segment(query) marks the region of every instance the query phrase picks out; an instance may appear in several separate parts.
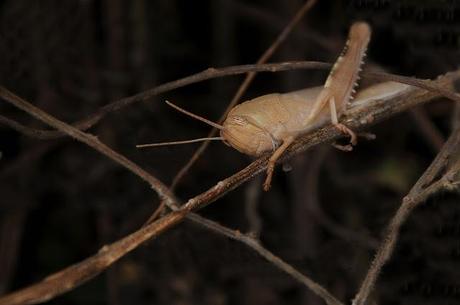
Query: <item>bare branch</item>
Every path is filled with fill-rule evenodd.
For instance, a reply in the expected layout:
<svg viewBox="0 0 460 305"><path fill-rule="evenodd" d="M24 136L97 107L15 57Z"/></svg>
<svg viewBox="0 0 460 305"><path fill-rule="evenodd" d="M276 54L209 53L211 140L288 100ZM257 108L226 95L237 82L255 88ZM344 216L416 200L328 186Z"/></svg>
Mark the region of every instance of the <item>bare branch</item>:
<svg viewBox="0 0 460 305"><path fill-rule="evenodd" d="M196 214L190 214L189 218L211 230L227 237L243 243L275 266L289 275L313 291L317 295L323 299L328 305L339 305L343 304L339 301L320 285L301 273L293 267L278 257L262 246L258 240L247 234L243 234L236 230L233 230L223 226L216 222L205 218Z"/></svg>

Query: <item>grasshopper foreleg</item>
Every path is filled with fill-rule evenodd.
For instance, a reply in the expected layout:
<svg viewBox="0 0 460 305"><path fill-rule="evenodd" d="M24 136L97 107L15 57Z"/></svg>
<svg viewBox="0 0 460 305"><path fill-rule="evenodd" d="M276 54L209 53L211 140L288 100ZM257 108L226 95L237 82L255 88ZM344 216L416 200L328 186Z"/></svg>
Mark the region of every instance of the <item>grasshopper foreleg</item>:
<svg viewBox="0 0 460 305"><path fill-rule="evenodd" d="M270 188L273 174L275 165L278 159L295 139L295 137L294 136L290 136L284 139L283 138L283 143L274 151L270 158L268 162L267 169L266 174L267 172L267 176L263 186L263 189L267 192Z"/></svg>

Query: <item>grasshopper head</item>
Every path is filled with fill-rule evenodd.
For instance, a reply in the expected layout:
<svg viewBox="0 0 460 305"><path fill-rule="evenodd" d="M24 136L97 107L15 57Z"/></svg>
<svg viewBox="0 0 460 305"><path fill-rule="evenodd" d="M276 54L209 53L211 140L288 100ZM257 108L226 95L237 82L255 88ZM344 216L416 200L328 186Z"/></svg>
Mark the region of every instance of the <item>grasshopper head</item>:
<svg viewBox="0 0 460 305"><path fill-rule="evenodd" d="M270 136L270 134L243 116L235 115L229 115L223 124L223 129L221 129L220 133L225 143L231 146L241 152L253 156L258 156L267 151L270 151L275 149L277 145L276 141Z"/></svg>

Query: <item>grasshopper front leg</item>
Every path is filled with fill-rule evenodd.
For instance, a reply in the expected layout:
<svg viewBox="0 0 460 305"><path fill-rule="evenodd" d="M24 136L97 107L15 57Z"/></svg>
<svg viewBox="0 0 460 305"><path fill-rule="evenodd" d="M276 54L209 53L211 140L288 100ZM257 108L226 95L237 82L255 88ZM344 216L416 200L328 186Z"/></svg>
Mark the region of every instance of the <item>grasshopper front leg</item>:
<svg viewBox="0 0 460 305"><path fill-rule="evenodd" d="M330 95L330 90L326 89L322 91L306 121L307 126L315 122L320 114L323 108L329 106L330 113L331 117L331 121L334 125L338 129L343 132L350 135L351 139L350 142L352 145L356 145L357 137L355 133L343 124L338 122L338 117L335 104L335 100L334 96ZM264 191L268 191L270 189L275 165L279 158L284 152L294 141L296 137L293 135L287 137L282 140L282 144L274 151L270 158L268 162L266 174L267 175L263 186ZM336 145L337 148L345 150L351 150L344 147Z"/></svg>
<svg viewBox="0 0 460 305"><path fill-rule="evenodd" d="M263 186L264 191L268 191L270 188L275 165L277 161L279 158L295 139L295 137L294 136L290 136L284 139L283 138L283 143L274 151L270 158L268 162L266 174L267 174L266 179Z"/></svg>

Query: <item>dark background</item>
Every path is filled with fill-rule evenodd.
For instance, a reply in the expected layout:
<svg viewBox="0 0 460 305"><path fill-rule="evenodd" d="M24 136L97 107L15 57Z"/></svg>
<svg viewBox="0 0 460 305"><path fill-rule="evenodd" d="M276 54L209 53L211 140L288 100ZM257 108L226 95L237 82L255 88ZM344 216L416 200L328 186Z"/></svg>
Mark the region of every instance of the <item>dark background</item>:
<svg viewBox="0 0 460 305"><path fill-rule="evenodd" d="M66 122L76 122L109 102L211 67L254 63L303 4L300 0L275 1L211 0L207 1L85 0L50 1L0 0L0 84ZM278 167L271 192L262 193L260 179L249 182L203 210L201 214L244 232L254 228L254 213L261 221L261 240L266 247L323 285L344 302L348 302L357 290L372 259L383 230L411 186L430 163L439 148L435 141L449 136L454 109L451 101L439 100L420 108L418 114L406 113L372 128L377 137L374 142L361 141L352 154L341 152L324 145L295 158L291 163L293 170L285 173ZM158 199L148 186L130 173L84 145L68 139L42 141L26 137L4 126L0 128L0 293L18 289L97 252L100 247L139 228L158 204ZM130 254L102 275L48 304L323 304L312 293L242 245L186 222ZM319 1L270 61L317 60L333 62L341 50L350 24L355 20L367 20L374 29L368 55L368 64L395 73L422 78L431 78L457 68L460 62L460 4L456 1L377 1ZM383 270L374 294L376 304L459 304L460 296L460 212L458 197L453 193L438 194L416 210L405 226L392 260ZM167 184L192 155L197 145L138 150L134 146L140 143L178 140L206 136L210 127L185 117L164 105L163 100L168 99L212 120L218 120L242 80L240 76L216 79L185 87L134 105L112 114L90 130L101 140L139 164ZM251 159L220 143L213 143L177 188L177 195L183 199L196 195L247 165ZM259 74L244 98L250 98L270 92L282 92L322 84L327 74L324 70ZM46 128L22 112L0 102L0 113L33 127ZM416 117L427 116L440 133L441 138L427 137Z"/></svg>

